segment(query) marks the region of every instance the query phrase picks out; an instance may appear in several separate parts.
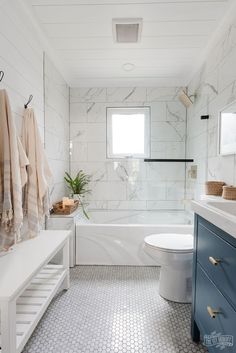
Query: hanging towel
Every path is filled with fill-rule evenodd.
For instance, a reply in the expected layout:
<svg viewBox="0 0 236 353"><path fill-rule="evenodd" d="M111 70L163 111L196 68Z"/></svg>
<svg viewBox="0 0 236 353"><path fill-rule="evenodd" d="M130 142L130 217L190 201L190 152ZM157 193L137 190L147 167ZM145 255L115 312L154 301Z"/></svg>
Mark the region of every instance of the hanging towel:
<svg viewBox="0 0 236 353"><path fill-rule="evenodd" d="M8 96L6 90L0 90L0 251L5 248L7 248L15 242L20 240L20 229L23 221L22 198L22 188L27 181L25 173L26 173L26 165L28 164L28 160L25 154L19 138L17 137L16 130L10 107Z"/></svg>
<svg viewBox="0 0 236 353"><path fill-rule="evenodd" d="M24 202L23 206L26 216L27 214L29 237L31 238L36 236L43 221L44 217L48 213L50 205L49 202L49 186L52 178L52 174L48 164L47 160L41 139L34 112L32 108L27 108L24 112L22 127L22 144L30 164L27 168L27 173L28 181L24 190Z"/></svg>

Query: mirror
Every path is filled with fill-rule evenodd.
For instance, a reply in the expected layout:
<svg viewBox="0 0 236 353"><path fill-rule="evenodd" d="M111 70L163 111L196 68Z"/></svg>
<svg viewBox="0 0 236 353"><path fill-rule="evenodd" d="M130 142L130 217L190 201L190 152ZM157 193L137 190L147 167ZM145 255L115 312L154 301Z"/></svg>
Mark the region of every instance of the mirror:
<svg viewBox="0 0 236 353"><path fill-rule="evenodd" d="M219 123L219 151L220 155L226 155L235 154L236 152L236 102L234 102L226 107L220 112Z"/></svg>

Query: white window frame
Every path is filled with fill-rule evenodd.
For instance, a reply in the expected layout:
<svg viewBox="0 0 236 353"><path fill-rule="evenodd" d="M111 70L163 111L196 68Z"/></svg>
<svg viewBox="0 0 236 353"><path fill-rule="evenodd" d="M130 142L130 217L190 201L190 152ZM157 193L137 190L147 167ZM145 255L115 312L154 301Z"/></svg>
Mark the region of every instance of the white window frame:
<svg viewBox="0 0 236 353"><path fill-rule="evenodd" d="M150 131L151 121L150 107L144 106L139 107L107 107L107 158L113 158L111 159L120 158L138 158L142 159L151 157L150 156L151 135ZM120 114L129 115L130 113L134 114L138 114L143 113L145 117L144 146L144 154L133 153L135 154L118 153L113 153L112 148L112 138L113 140L112 131L112 114Z"/></svg>

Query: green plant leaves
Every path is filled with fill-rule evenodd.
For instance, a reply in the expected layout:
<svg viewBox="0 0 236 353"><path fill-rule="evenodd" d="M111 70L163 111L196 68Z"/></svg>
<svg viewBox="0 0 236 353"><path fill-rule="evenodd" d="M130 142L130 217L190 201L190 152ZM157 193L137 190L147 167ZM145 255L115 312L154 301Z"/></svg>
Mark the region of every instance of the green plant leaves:
<svg viewBox="0 0 236 353"><path fill-rule="evenodd" d="M79 171L74 179L70 176L68 172L65 172L65 176L64 179L66 182L69 189L75 194L83 195L92 192L87 187L89 183L91 180L91 176L85 173L81 170L79 170Z"/></svg>

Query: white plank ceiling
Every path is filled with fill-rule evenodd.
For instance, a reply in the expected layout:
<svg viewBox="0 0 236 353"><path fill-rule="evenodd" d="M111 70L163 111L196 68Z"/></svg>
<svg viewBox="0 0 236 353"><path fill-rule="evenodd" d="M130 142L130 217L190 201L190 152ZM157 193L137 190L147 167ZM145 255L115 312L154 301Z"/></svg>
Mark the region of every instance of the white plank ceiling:
<svg viewBox="0 0 236 353"><path fill-rule="evenodd" d="M198 59L212 37L228 8L230 0L115 0L26 0L32 6L39 23L49 40L50 44L61 61L67 76L68 83L72 86L96 87L105 86L161 86L186 85L188 80L198 63ZM112 33L112 18L139 18L143 18L143 29L140 42L129 44L114 43ZM134 64L134 69L128 72L123 69L125 62Z"/></svg>

